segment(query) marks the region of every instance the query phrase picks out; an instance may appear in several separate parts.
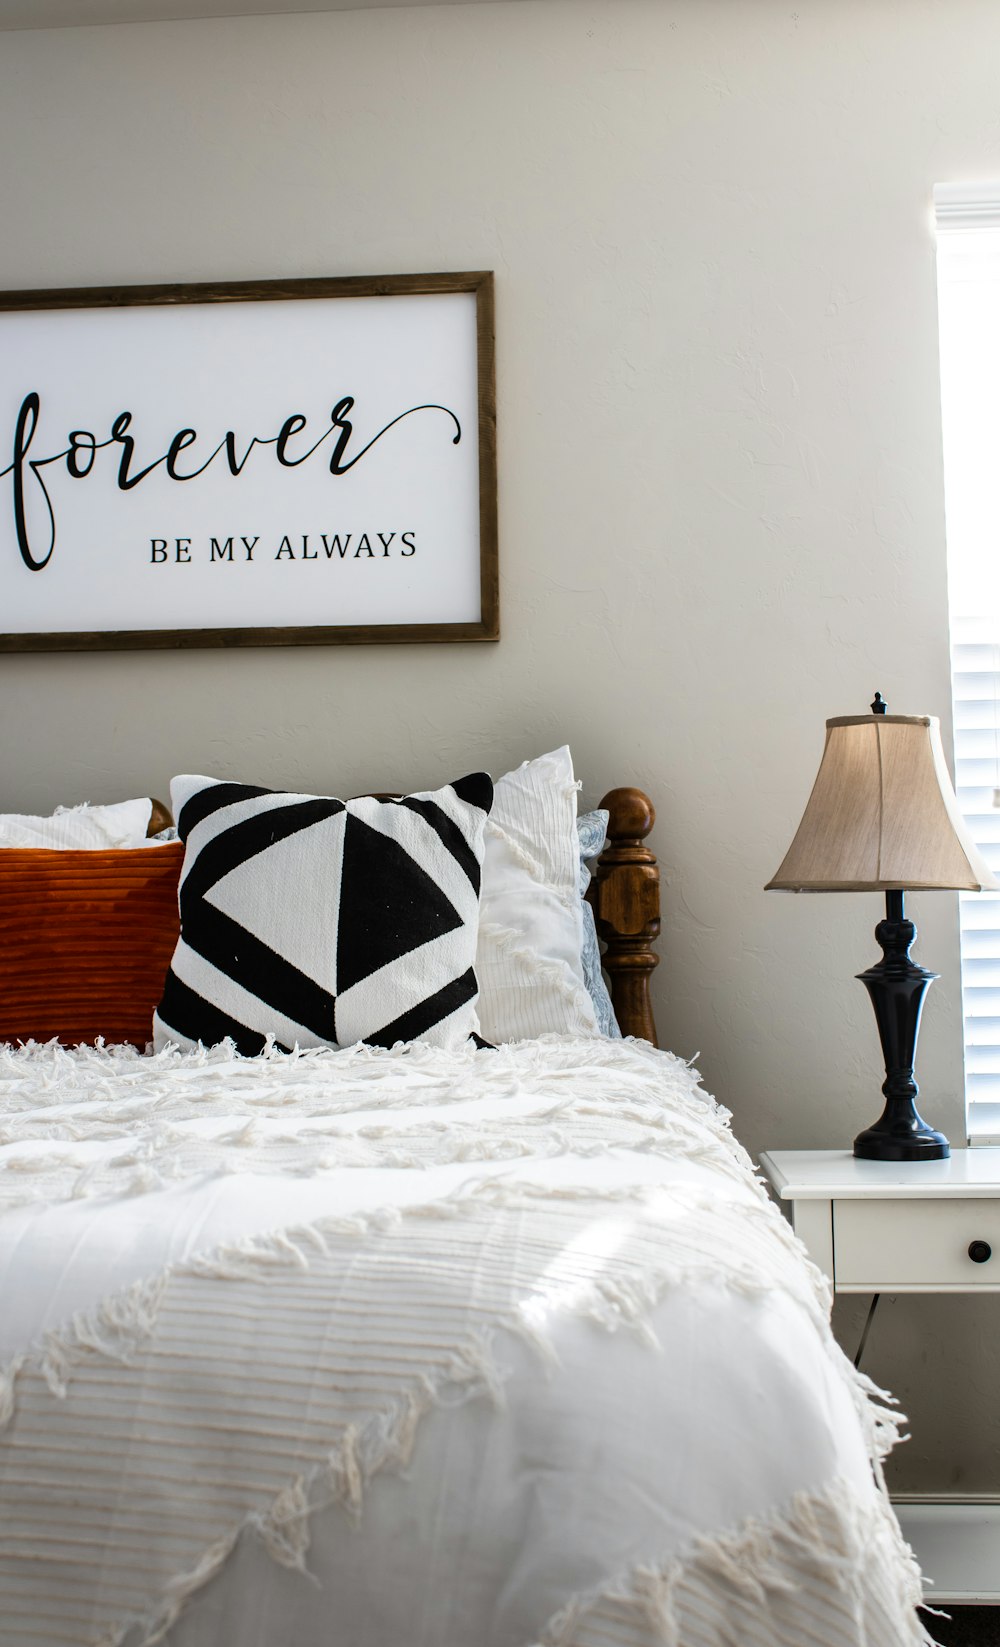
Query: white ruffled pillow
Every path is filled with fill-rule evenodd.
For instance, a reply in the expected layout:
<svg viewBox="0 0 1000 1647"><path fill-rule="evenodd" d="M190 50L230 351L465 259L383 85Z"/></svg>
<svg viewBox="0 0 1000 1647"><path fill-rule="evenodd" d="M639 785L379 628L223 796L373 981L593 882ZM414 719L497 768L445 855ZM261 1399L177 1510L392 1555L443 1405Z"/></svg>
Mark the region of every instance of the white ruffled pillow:
<svg viewBox="0 0 1000 1647"><path fill-rule="evenodd" d="M482 1035L492 1042L516 1041L549 1032L580 1036L599 1034L595 1010L585 983L582 964L582 914L578 882L580 854L576 825L577 790L569 748L564 746L506 774L495 783L493 807L487 825L476 969L480 990L478 1008Z"/></svg>
<svg viewBox="0 0 1000 1647"><path fill-rule="evenodd" d="M0 814L0 848L71 850L85 849L104 850L134 847L144 845L152 809L151 799L147 797L110 805L85 805L69 808L58 808L52 816Z"/></svg>

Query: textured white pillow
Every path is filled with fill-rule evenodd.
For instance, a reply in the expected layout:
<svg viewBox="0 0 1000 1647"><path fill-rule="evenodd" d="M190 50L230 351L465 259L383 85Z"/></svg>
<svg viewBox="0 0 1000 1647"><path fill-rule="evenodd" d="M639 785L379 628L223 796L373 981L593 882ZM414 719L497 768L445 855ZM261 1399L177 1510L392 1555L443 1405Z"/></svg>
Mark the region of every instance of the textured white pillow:
<svg viewBox="0 0 1000 1647"><path fill-rule="evenodd" d="M0 848L38 848L58 850L94 849L99 850L126 848L144 844L152 808L152 801L147 797L110 805L83 805L71 808L60 808L51 816L0 814Z"/></svg>
<svg viewBox="0 0 1000 1647"><path fill-rule="evenodd" d="M579 848L576 826L577 790L570 752L565 746L521 765L495 782L493 807L487 825L476 968L480 989L478 1010L482 1035L492 1042L515 1041L550 1032L577 1035L598 1034L598 1024L582 971L582 916L578 884Z"/></svg>

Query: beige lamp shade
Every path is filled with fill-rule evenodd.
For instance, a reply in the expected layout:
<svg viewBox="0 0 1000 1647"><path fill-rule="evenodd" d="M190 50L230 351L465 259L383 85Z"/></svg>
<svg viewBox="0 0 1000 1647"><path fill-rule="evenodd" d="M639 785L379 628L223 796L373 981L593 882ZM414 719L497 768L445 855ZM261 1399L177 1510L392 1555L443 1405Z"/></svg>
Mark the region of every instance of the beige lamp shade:
<svg viewBox="0 0 1000 1647"><path fill-rule="evenodd" d="M918 890L925 887L996 891L998 884L969 835L949 779L937 717L872 714L828 719L824 753L810 798L789 851L767 888L800 891Z"/></svg>

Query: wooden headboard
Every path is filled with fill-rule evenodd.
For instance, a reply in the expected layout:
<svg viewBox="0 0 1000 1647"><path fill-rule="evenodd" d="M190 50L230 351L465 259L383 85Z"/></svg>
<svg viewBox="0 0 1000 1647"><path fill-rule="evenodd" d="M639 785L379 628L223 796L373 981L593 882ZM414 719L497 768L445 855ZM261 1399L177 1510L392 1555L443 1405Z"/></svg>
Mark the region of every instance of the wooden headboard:
<svg viewBox="0 0 1000 1647"><path fill-rule="evenodd" d="M606 794L599 805L610 813L607 842L587 895L594 910L597 933L607 947L602 962L609 975L615 1015L623 1034L636 1036L658 1045L650 997L650 978L660 959L652 947L660 931L660 880L657 859L644 843L655 823L655 809L647 794L636 788L617 788Z"/></svg>
<svg viewBox="0 0 1000 1647"><path fill-rule="evenodd" d="M602 960L611 980L612 1003L622 1034L636 1036L658 1045L650 997L650 979L659 959L652 946L660 932L660 883L657 859L644 843L655 823L655 810L648 796L639 789L626 787L611 790L599 804L610 813L607 843L587 895L594 910L598 935L607 947ZM148 832L151 836L172 823L170 812L155 799Z"/></svg>

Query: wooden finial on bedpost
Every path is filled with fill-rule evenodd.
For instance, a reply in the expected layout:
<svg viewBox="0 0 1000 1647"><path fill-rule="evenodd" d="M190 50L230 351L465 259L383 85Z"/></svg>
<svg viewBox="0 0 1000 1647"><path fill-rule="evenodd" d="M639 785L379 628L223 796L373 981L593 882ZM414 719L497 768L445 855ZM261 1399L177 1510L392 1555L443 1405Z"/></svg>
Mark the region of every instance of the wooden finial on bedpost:
<svg viewBox="0 0 1000 1647"><path fill-rule="evenodd" d="M636 788L617 788L604 796L601 806L609 811L608 843L600 858L588 895L593 907L598 934L607 946L602 962L610 977L612 1001L621 1031L658 1045L650 997L650 978L660 959L651 946L660 933L660 901L659 870L655 856L643 843L655 823L655 810L648 796Z"/></svg>
<svg viewBox="0 0 1000 1647"><path fill-rule="evenodd" d="M151 801L151 814L146 836L150 837L171 826L174 821L169 810L164 804L154 797Z"/></svg>

